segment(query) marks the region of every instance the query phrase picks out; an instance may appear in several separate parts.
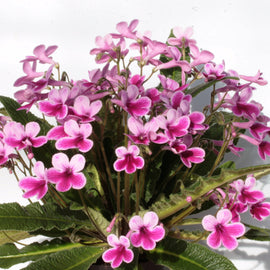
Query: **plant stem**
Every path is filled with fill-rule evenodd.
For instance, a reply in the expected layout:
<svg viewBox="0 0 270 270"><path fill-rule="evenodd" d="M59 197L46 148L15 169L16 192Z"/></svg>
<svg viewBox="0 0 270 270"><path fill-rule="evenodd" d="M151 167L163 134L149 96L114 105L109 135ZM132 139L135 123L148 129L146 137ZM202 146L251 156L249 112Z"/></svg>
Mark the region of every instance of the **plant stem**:
<svg viewBox="0 0 270 270"><path fill-rule="evenodd" d="M130 179L129 174L125 173L125 186L124 190L125 206L125 215L127 216L129 215L130 207L129 189L130 187L129 188L130 183Z"/></svg>

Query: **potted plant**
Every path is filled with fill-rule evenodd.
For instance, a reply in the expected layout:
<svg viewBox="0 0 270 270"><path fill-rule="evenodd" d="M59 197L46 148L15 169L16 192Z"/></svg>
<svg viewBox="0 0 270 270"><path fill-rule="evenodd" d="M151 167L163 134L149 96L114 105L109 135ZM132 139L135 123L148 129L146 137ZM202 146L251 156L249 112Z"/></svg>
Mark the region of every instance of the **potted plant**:
<svg viewBox="0 0 270 270"><path fill-rule="evenodd" d="M156 265L161 265L165 269L237 269L228 259L213 251L223 245L230 250L237 248L239 238L270 240L270 230L241 223L241 213L249 211L253 218L261 220L270 215L270 203L266 202L264 193L256 188L256 180L270 172L270 164L236 169L234 162L223 159L226 153L231 152L241 159L243 148L237 146L238 140L245 140L258 147L258 157L264 160L270 152L268 117L262 114L262 105L250 99L256 84L263 85L267 84L259 72L254 76L243 76L232 70L226 71L224 62L217 64L213 62L214 56L210 51L200 50L192 37L192 28L182 29L177 27L172 30L166 43L151 39L149 33L142 34L136 30L138 20L133 20L130 24L123 22L117 23L117 32L96 38L97 47L89 52L103 68L89 71L89 79L73 80L52 56L57 47L40 45L35 48L32 55L22 60L24 75L15 81L14 86L19 87L14 99L2 96L0 146L1 150L0 164L16 177L25 197L30 201L26 207L15 203L0 204L0 229L1 233L0 266L5 269L18 263L31 261L24 269L93 269L98 265L122 269L151 269L161 269ZM209 100L202 111L192 110L192 100L199 99L202 91L209 92ZM50 237L42 242L36 242L19 249L15 244L19 241L35 235ZM213 208L213 215L206 213L202 219L189 216ZM200 229L194 232L189 226L200 223ZM197 243L206 240L209 248Z"/></svg>

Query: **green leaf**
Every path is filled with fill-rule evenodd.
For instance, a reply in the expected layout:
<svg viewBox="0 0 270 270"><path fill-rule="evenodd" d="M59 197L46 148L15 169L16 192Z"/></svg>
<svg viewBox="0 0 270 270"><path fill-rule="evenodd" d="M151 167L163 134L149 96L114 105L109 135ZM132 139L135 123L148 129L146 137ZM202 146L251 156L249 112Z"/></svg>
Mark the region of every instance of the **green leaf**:
<svg viewBox="0 0 270 270"><path fill-rule="evenodd" d="M48 256L43 257L37 261L33 262L28 266L22 269L23 270L63 270L88 270L91 265L96 262L97 259L101 256L103 252L103 248L90 246L79 246L81 247L76 247L68 250L64 250L56 253L51 254Z"/></svg>
<svg viewBox="0 0 270 270"><path fill-rule="evenodd" d="M262 241L270 241L270 229L267 229L254 226L247 224L244 225L248 227L251 229L247 231L244 236L249 239L253 240Z"/></svg>
<svg viewBox="0 0 270 270"><path fill-rule="evenodd" d="M156 263L167 267L172 270L218 270L237 270L233 264L228 259L221 255L217 254L205 247L198 244L187 243L187 242L167 237L167 238L160 243L154 250L149 252L148 257Z"/></svg>
<svg viewBox="0 0 270 270"><path fill-rule="evenodd" d="M34 263L23 269L79 269L79 268L67 268L73 265L75 267L75 264L82 267L85 265L89 266L96 261L96 260L101 254L103 250L99 247L84 246L78 243L73 243L65 242L59 239L57 239L50 241L45 241L41 243L33 243L19 250L14 244L6 244L0 247L0 267L5 268L5 269L17 264L29 261L37 261L38 266L40 267L34 268L36 264ZM81 258L75 259L75 254L77 255L81 254ZM55 268L59 265L60 261L63 268ZM52 260L54 265L49 266ZM82 269L89 269L87 268L80 268ZM67 267L63 267L66 265Z"/></svg>
<svg viewBox="0 0 270 270"><path fill-rule="evenodd" d="M31 204L25 207L20 206L18 203L9 203L5 204L0 204L0 230L11 230L30 231L34 231L40 229L50 230L54 228L61 230L65 230L69 228L73 228L77 226L87 226L93 228L92 223L88 220L86 215L81 211L73 211L66 209L61 209L55 205L51 204L47 204L42 206L38 203Z"/></svg>
<svg viewBox="0 0 270 270"><path fill-rule="evenodd" d="M9 232L4 231L0 231L0 245L2 245L6 243L11 243L27 238L31 237L31 236L28 232L22 231L7 231Z"/></svg>
<svg viewBox="0 0 270 270"><path fill-rule="evenodd" d="M270 163L265 165L259 165L245 168L237 169L222 169L220 174L215 176L207 177L199 177L194 184L185 189L185 192L182 194L172 194L167 200L167 198L159 200L150 207L152 211L156 212L161 220L166 218L189 206L189 204L186 200L186 196L191 196L192 200L195 201L199 199L205 195L210 191L225 184L229 183L242 177L246 177L246 175L252 174L256 177L257 173L260 176L265 175L270 173Z"/></svg>
<svg viewBox="0 0 270 270"><path fill-rule="evenodd" d="M193 88L187 89L185 92L185 94L189 94L193 97L197 96L199 93L205 90L215 84L223 80L229 80L227 79L235 80L239 80L239 78L237 77L225 77L220 80L215 80L205 83L205 82L202 84Z"/></svg>

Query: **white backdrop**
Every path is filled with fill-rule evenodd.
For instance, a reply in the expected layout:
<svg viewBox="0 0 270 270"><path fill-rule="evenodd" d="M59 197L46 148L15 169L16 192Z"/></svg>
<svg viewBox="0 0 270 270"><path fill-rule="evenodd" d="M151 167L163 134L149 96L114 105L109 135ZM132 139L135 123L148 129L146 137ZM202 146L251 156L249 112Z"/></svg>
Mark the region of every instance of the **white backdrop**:
<svg viewBox="0 0 270 270"><path fill-rule="evenodd" d="M95 45L94 40L97 35L103 36L108 33L115 31L115 25L121 21L130 21L135 18L141 20L138 29L142 32L150 30L154 39L165 41L171 28L175 26L194 26L194 37L197 41L200 48L209 50L215 54L214 62L219 63L225 59L226 69L236 69L240 74L255 75L258 69L262 71L266 80L270 81L270 40L269 35L270 18L269 14L270 2L266 0L237 0L233 1L199 0L169 0L165 1L157 0L87 0L8 0L10 1L0 0L0 76L1 80L0 94L12 97L15 90L13 84L15 80L23 75L19 61L27 55L31 55L33 48L40 44L60 46L54 55L54 57L73 79L87 78L89 70L96 67L93 57L89 56L89 52ZM232 259L239 270L270 270L269 247L268 243L241 241L239 249L233 252L226 252L225 255ZM21 192L18 188L16 181L11 179L4 168L0 173L0 203L15 201L26 203L21 197ZM269 103L270 93L269 86L264 87L258 87L254 98L264 105L264 113L270 116L270 108ZM255 149L251 149L246 156L246 165L258 164L255 160L258 156ZM270 197L270 178L266 178L261 181L265 191ZM269 218L262 224L269 228L270 224ZM11 267L12 270L21 268ZM268 164L270 159L266 159Z"/></svg>

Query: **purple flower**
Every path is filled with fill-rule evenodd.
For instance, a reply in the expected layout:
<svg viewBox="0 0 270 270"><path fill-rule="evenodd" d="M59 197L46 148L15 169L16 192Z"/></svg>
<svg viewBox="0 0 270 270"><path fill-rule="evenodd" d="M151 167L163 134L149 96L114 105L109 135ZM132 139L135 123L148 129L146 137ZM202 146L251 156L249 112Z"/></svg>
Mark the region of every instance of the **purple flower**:
<svg viewBox="0 0 270 270"><path fill-rule="evenodd" d="M238 222L229 224L232 218L232 215L229 209L223 209L217 212L217 217L210 215L205 216L202 221L202 225L205 230L211 232L207 239L207 244L214 249L218 249L222 243L227 249L231 250L235 249L238 245L236 238L243 236L245 232L245 228L243 224Z"/></svg>
<svg viewBox="0 0 270 270"><path fill-rule="evenodd" d="M119 238L115 235L113 234L109 234L107 238L108 244L113 247L105 251L102 256L103 261L107 263L111 263L111 268L116 268L120 266L123 261L127 263L129 263L133 261L134 255L133 251L129 249L130 245L130 241L129 240L126 236L122 236L122 234Z"/></svg>
<svg viewBox="0 0 270 270"><path fill-rule="evenodd" d="M25 128L21 123L15 122L9 122L4 126L5 142L9 145L13 147L17 147L18 149L19 150L27 148L27 150L31 151L31 147L39 147L43 145L47 142L46 136L42 136L36 137L40 131L40 127L38 123L34 122L30 122L25 125Z"/></svg>
<svg viewBox="0 0 270 270"><path fill-rule="evenodd" d="M150 98L146 97L139 97L138 99L139 91L138 87L134 85L129 85L126 91L121 91L120 96L121 96L121 100L115 99L110 100L114 103L118 105L133 116L142 116L147 114L149 110L151 105L151 101Z"/></svg>
<svg viewBox="0 0 270 270"><path fill-rule="evenodd" d="M255 218L260 221L261 221L266 217L270 215L270 203L266 202L264 202L263 200L259 202L250 206L250 212L253 218Z"/></svg>
<svg viewBox="0 0 270 270"><path fill-rule="evenodd" d="M257 190L253 190L254 187L256 183L256 179L251 175L246 178L245 183L244 181L240 179L233 182L231 185L234 188L238 195L237 194L237 199L243 204L248 204L246 203L252 204L256 203L264 198L264 194L261 191Z"/></svg>
<svg viewBox="0 0 270 270"><path fill-rule="evenodd" d="M114 169L117 171L121 171L125 170L127 174L131 174L133 173L137 170L135 169L139 169L143 168L144 164L144 160L142 157L138 156L140 151L138 147L135 145L129 145L128 148L127 148L123 146L116 149L115 152L118 158L114 163Z"/></svg>
<svg viewBox="0 0 270 270"><path fill-rule="evenodd" d="M19 187L25 190L27 190L23 195L24 198L28 198L32 197L36 195L38 200L44 197L48 190L48 182L46 174L46 170L43 163L39 161L35 163L34 168L34 172L36 176L37 177L33 177L31 176L22 178L19 182Z"/></svg>
<svg viewBox="0 0 270 270"><path fill-rule="evenodd" d="M63 153L58 153L53 155L52 162L53 168L48 169L47 174L48 180L53 183L56 183L56 189L61 192L67 191L71 188L80 189L84 187L86 183L86 179L83 173L79 172L84 169L85 163L85 158L81 154L77 154L72 157L70 162L67 155Z"/></svg>
<svg viewBox="0 0 270 270"><path fill-rule="evenodd" d="M163 227L164 226L158 225L159 219L156 213L154 212L148 212L144 215L143 219L139 216L134 216L130 219L129 224L129 226L132 232L130 238L132 244L136 247L141 247L146 250L153 250L156 246L156 242L157 242L163 239L165 235L165 231Z"/></svg>
<svg viewBox="0 0 270 270"><path fill-rule="evenodd" d="M91 149L93 145L93 141L87 138L91 135L92 131L92 126L89 124L83 124L79 125L76 121L72 119L64 123L64 131L67 136L65 136L61 138L57 141L55 145L58 150L67 150L73 148L77 148L82 152L87 152Z"/></svg>

